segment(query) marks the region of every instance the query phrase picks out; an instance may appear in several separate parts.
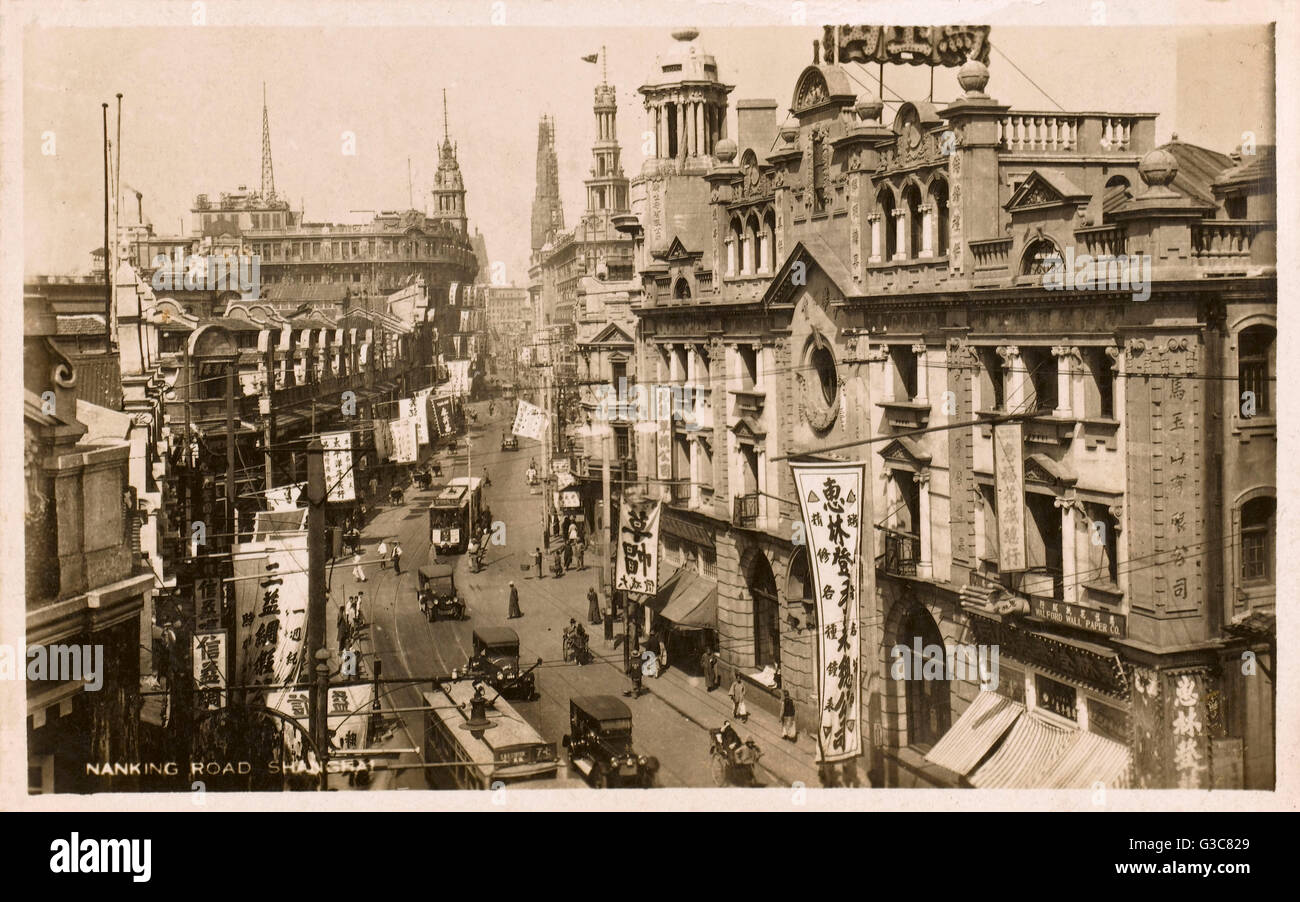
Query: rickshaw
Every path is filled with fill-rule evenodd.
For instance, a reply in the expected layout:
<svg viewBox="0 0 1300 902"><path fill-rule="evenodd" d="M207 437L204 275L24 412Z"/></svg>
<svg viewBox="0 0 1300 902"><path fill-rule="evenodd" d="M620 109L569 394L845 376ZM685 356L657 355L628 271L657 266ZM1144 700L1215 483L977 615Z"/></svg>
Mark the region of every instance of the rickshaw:
<svg viewBox="0 0 1300 902"><path fill-rule="evenodd" d="M720 787L728 784L745 787L757 785L754 778L754 768L763 753L751 738L734 745L728 745L724 739L723 729L710 729L711 744L710 753L710 766L711 776L715 785Z"/></svg>
<svg viewBox="0 0 1300 902"><path fill-rule="evenodd" d="M402 490L399 486L392 486L389 491L389 500L391 504L398 505L402 504L404 499L404 494Z"/></svg>
<svg viewBox="0 0 1300 902"><path fill-rule="evenodd" d="M436 622L439 618L461 620L467 619L465 603L456 591L453 567L447 564L436 563L423 565L418 571L418 585L417 596L421 610L430 623Z"/></svg>

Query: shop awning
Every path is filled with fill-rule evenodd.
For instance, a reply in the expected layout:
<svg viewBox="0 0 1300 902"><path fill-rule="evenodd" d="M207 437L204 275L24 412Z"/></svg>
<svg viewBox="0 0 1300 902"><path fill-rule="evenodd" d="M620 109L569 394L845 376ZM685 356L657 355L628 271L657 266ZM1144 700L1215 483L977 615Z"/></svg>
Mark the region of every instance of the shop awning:
<svg viewBox="0 0 1300 902"><path fill-rule="evenodd" d="M690 570L683 568L670 577L656 595L654 605L659 615L683 629L716 629L716 614L717 590L716 583L706 580Z"/></svg>
<svg viewBox="0 0 1300 902"><path fill-rule="evenodd" d="M967 775L1005 734L1025 711L1024 706L1007 697L991 691L980 691L977 697L926 756L926 760L962 775Z"/></svg>
<svg viewBox="0 0 1300 902"><path fill-rule="evenodd" d="M1020 716L997 751L976 771L969 778L970 783L977 788L1040 788L1044 786L1044 778L1079 735L1078 731L1051 725L1031 713Z"/></svg>
<svg viewBox="0 0 1300 902"><path fill-rule="evenodd" d="M1040 785L1044 789L1090 789L1098 782L1108 788L1124 789L1130 787L1130 771L1131 756L1128 748L1122 744L1090 732L1078 732L1075 741L1052 766Z"/></svg>
<svg viewBox="0 0 1300 902"><path fill-rule="evenodd" d="M661 526L664 532L703 548L714 549L715 543L712 534L705 528L673 513L671 509L665 508L661 515Z"/></svg>

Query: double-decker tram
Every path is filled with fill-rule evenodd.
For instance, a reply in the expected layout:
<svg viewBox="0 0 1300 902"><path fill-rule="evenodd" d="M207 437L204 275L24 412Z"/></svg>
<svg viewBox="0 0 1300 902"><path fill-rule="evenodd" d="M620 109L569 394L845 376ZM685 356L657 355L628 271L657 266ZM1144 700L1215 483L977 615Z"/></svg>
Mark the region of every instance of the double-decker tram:
<svg viewBox="0 0 1300 902"><path fill-rule="evenodd" d="M442 683L436 690L422 693L429 710L425 714L424 762L427 781L431 787L441 789L490 789L496 783L509 784L535 780L547 781L556 779L559 765L555 744L546 741L501 697L486 709L487 727L481 731L469 729L474 692L473 681L464 679ZM490 700L496 693L489 690L486 694Z"/></svg>
<svg viewBox="0 0 1300 902"><path fill-rule="evenodd" d="M452 479L442 488L429 507L430 544L437 553L465 553L473 528L470 517L477 517L483 510L481 479L477 477L457 477Z"/></svg>

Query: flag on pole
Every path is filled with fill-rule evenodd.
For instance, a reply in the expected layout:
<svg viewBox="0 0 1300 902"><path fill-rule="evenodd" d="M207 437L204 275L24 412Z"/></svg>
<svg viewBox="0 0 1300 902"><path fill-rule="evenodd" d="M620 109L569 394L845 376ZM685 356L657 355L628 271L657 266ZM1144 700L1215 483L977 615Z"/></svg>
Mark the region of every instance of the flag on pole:
<svg viewBox="0 0 1300 902"><path fill-rule="evenodd" d="M582 61L593 64L597 62L599 57L599 53L595 53L581 57Z"/></svg>
<svg viewBox="0 0 1300 902"><path fill-rule="evenodd" d="M512 430L513 434L535 440L540 440L548 419L546 412L541 408L535 406L524 400L520 400Z"/></svg>

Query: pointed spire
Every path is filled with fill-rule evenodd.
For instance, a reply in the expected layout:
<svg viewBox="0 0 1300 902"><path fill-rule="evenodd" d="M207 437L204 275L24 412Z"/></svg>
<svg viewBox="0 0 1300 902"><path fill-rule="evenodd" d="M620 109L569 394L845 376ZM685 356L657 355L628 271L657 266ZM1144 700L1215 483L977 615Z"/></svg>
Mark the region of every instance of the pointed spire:
<svg viewBox="0 0 1300 902"><path fill-rule="evenodd" d="M449 139L449 131L447 109L447 102L446 89L442 88L444 112L444 143Z"/></svg>
<svg viewBox="0 0 1300 902"><path fill-rule="evenodd" d="M263 108L262 162L262 188L261 192L264 203L275 200L275 190L270 139L269 122L269 116L266 95L266 85L264 81L263 86L264 99Z"/></svg>
<svg viewBox="0 0 1300 902"><path fill-rule="evenodd" d="M602 84L608 84L607 73L607 53L605 45L602 45L601 51L602 69Z"/></svg>

